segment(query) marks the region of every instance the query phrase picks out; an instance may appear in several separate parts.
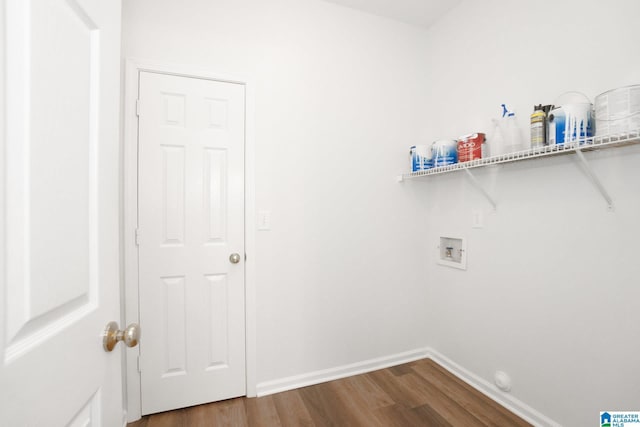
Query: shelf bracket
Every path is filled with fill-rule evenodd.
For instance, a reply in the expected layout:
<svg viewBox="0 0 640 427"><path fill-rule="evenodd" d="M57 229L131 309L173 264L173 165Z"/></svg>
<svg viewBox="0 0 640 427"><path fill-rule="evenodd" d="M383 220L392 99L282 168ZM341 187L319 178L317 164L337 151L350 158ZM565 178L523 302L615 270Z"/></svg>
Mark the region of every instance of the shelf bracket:
<svg viewBox="0 0 640 427"><path fill-rule="evenodd" d="M613 200L598 178L593 171L593 170L580 149L576 149L575 152L578 158L582 164L585 172L607 203L607 207L610 212L614 210Z"/></svg>
<svg viewBox="0 0 640 427"><path fill-rule="evenodd" d="M477 178L472 174L468 168L463 169L467 175L470 179L475 188L485 197L492 206L494 211L496 210L497 206L496 202L493 199L484 188Z"/></svg>

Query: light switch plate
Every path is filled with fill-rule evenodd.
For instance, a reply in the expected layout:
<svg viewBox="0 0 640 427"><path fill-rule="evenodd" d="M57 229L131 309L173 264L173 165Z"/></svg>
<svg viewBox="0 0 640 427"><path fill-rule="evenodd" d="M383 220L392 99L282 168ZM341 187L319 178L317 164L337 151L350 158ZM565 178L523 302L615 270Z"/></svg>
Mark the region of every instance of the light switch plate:
<svg viewBox="0 0 640 427"><path fill-rule="evenodd" d="M472 212L472 228L479 229L483 228L484 226L483 212L479 209L473 209Z"/></svg>
<svg viewBox="0 0 640 427"><path fill-rule="evenodd" d="M267 210L259 210L258 215L258 230L265 231L271 230L271 211Z"/></svg>

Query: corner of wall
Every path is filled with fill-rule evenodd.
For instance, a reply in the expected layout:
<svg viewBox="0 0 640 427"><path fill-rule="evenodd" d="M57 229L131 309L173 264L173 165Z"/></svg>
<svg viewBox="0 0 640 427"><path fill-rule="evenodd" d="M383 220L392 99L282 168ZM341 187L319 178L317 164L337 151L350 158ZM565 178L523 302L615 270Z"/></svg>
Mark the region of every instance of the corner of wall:
<svg viewBox="0 0 640 427"><path fill-rule="evenodd" d="M520 417L536 426L560 427L561 425L518 399L497 389L497 387L491 383L459 365L452 360L431 348L424 349L427 353L426 357L432 360L463 381Z"/></svg>

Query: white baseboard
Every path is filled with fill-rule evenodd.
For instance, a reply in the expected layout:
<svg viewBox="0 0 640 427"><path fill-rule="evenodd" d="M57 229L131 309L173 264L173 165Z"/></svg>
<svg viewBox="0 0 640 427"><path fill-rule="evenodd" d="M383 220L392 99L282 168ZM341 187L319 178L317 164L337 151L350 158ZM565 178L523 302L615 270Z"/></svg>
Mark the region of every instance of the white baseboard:
<svg viewBox="0 0 640 427"><path fill-rule="evenodd" d="M492 383L467 370L443 355L432 349L428 348L426 351L428 357L454 375L488 397L535 426L547 427L561 427L560 424L552 420L513 396L501 391Z"/></svg>
<svg viewBox="0 0 640 427"><path fill-rule="evenodd" d="M561 425L514 397L501 391L492 383L467 370L450 359L430 348L424 348L364 361L342 366L279 379L260 383L257 384L257 396L259 397L317 384L390 367L422 359L429 358L466 383L522 418L535 426L548 427L561 427Z"/></svg>
<svg viewBox="0 0 640 427"><path fill-rule="evenodd" d="M279 379L260 383L257 384L257 395L258 397L290 390L356 375L406 363L427 357L427 349L417 349L411 351L364 361L342 366Z"/></svg>

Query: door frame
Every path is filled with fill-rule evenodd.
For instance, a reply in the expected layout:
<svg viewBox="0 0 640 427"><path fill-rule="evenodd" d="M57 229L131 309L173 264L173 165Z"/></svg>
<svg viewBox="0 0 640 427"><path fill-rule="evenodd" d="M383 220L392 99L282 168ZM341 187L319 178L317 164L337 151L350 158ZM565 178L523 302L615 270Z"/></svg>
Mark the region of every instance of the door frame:
<svg viewBox="0 0 640 427"><path fill-rule="evenodd" d="M147 72L241 84L245 86L245 126L244 199L245 209L244 228L246 260L244 265L245 271L245 315L246 391L248 398L257 396L256 368L257 364L256 338L255 267L255 167L254 120L254 97L252 80L245 75L229 75L193 66L169 64L137 59L125 59L125 66L123 107L123 192L123 234L122 238L124 285L122 302L126 325L139 321L138 247L136 243L136 233L138 218L138 121L136 100L139 92L139 77L141 72ZM139 346L127 353L125 370L126 396L128 423L141 418L141 381L139 367ZM145 339L142 331L141 340Z"/></svg>

